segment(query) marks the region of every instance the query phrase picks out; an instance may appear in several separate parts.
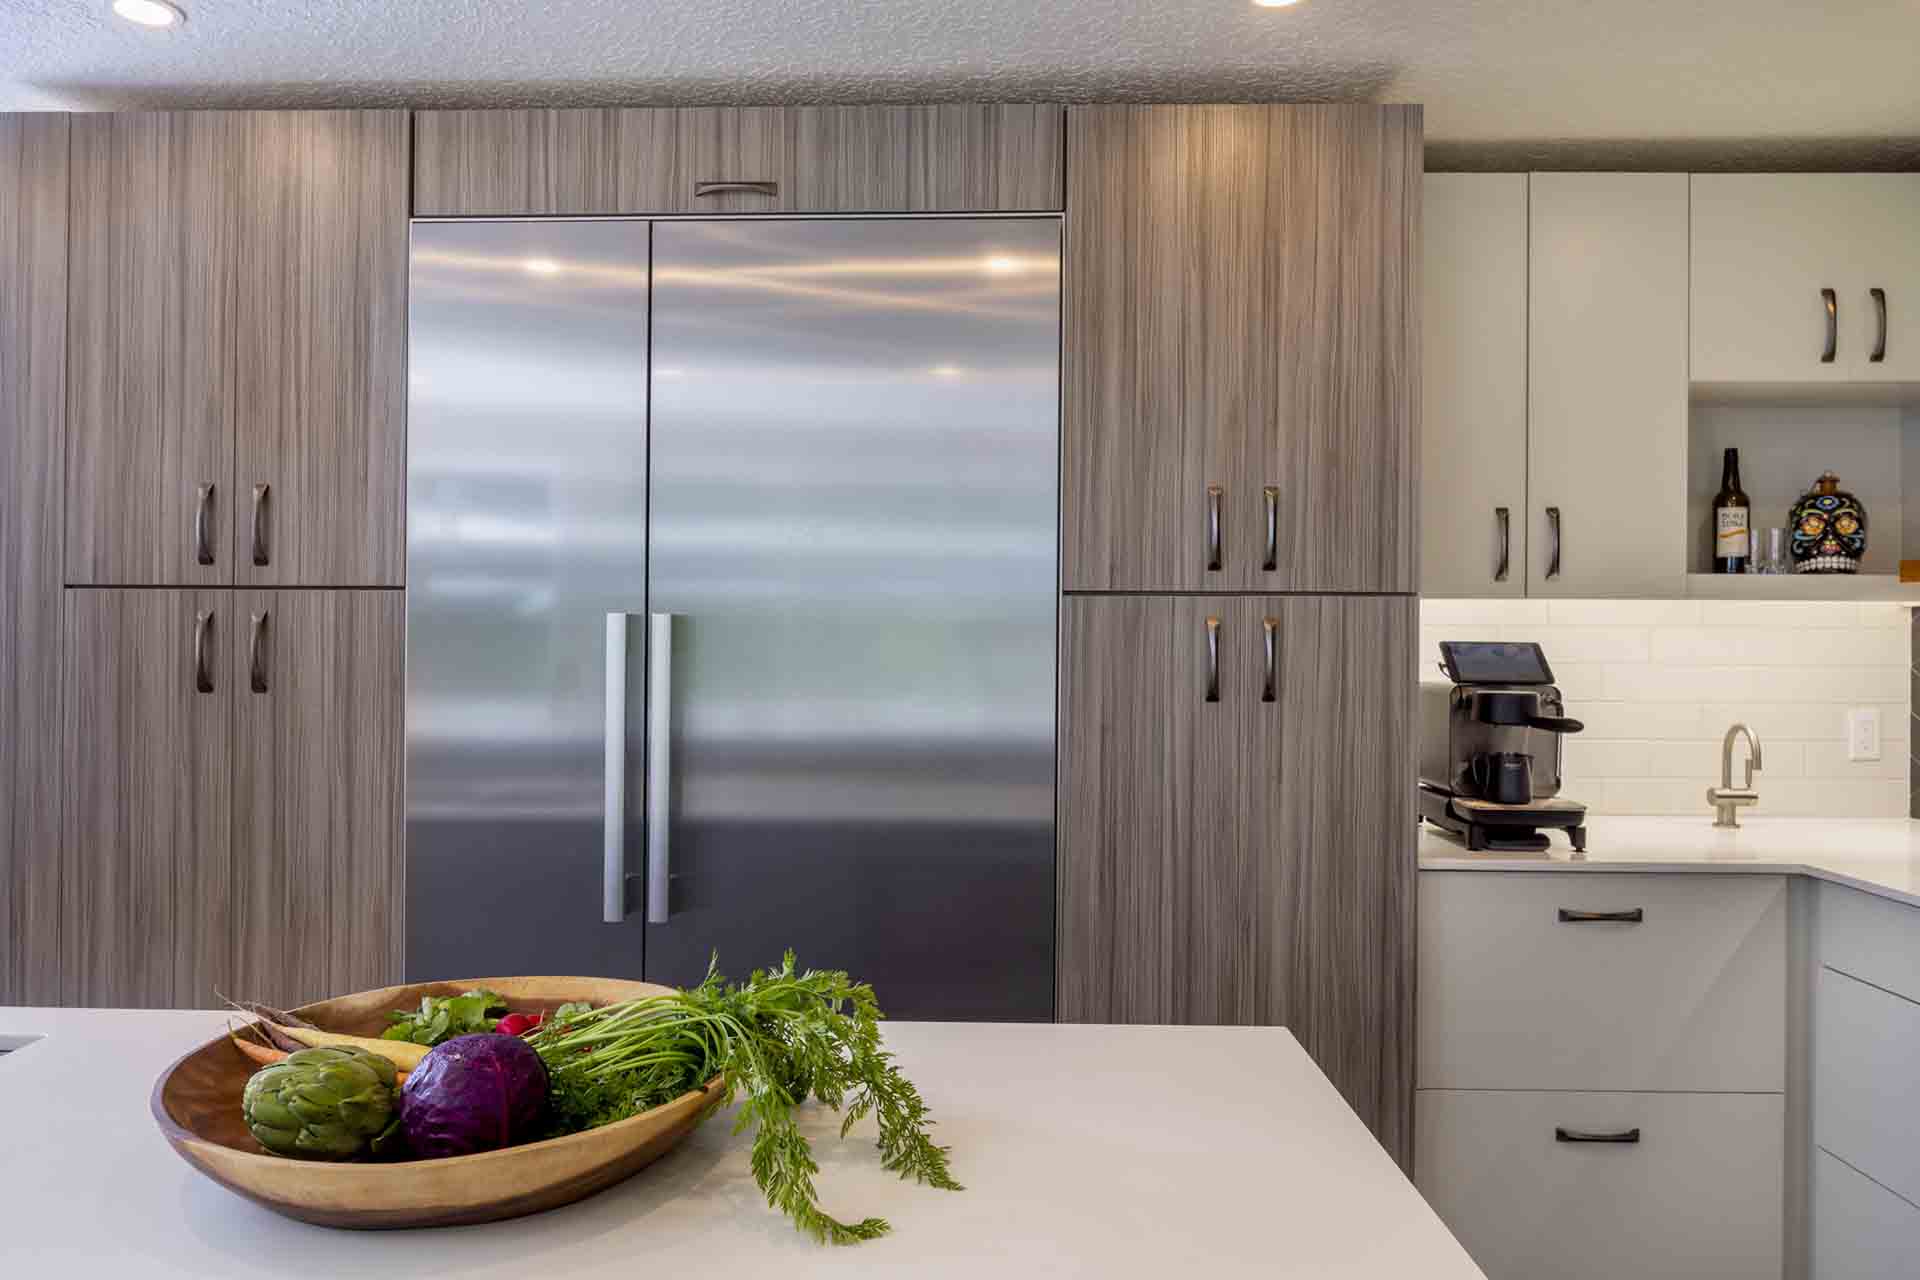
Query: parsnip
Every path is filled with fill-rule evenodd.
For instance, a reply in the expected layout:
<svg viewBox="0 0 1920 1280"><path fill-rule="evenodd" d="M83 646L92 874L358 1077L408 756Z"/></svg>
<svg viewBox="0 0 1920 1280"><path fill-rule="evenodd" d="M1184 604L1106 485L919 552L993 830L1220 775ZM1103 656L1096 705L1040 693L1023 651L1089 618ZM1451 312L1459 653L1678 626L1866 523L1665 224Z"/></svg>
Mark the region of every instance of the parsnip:
<svg viewBox="0 0 1920 1280"><path fill-rule="evenodd" d="M410 1071L417 1066L429 1051L429 1047L408 1042L356 1036L304 1027L278 1026L277 1031L310 1047L357 1047L386 1058L402 1071Z"/></svg>

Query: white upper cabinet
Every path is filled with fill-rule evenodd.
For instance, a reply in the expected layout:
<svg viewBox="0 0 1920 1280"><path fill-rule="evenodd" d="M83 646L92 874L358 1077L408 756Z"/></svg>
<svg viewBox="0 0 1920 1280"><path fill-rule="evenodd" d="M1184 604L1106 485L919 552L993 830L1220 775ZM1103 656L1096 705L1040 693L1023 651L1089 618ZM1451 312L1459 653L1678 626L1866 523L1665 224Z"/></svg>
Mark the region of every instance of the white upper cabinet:
<svg viewBox="0 0 1920 1280"><path fill-rule="evenodd" d="M1423 411L1421 441L1421 592L1429 596L1519 596L1525 594L1527 554L1527 175L1516 173L1438 173L1425 176L1423 198Z"/></svg>
<svg viewBox="0 0 1920 1280"><path fill-rule="evenodd" d="M1920 381L1920 174L1713 174L1691 178L1691 378L1700 385Z"/></svg>
<svg viewBox="0 0 1920 1280"><path fill-rule="evenodd" d="M1528 439L1528 595L1678 597L1685 589L1688 404L1688 178L1685 174L1535 173L1529 178Z"/></svg>
<svg viewBox="0 0 1920 1280"><path fill-rule="evenodd" d="M1534 174L1428 174L1424 184L1423 264L1422 593L1429 596L1679 596L1686 588L1688 187L1684 174L1538 173Z"/></svg>

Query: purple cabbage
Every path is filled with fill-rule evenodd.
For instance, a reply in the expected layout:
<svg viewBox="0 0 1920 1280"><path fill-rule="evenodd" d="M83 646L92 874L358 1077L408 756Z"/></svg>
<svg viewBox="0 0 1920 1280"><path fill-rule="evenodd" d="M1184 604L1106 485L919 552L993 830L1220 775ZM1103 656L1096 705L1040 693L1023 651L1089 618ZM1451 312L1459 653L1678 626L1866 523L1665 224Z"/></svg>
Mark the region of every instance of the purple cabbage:
<svg viewBox="0 0 1920 1280"><path fill-rule="evenodd" d="M470 1154L507 1147L538 1133L550 1091L547 1068L537 1052L518 1036L483 1033L458 1036L431 1049L409 1075L401 1090L400 1117L410 1151L418 1158L436 1158Z"/></svg>

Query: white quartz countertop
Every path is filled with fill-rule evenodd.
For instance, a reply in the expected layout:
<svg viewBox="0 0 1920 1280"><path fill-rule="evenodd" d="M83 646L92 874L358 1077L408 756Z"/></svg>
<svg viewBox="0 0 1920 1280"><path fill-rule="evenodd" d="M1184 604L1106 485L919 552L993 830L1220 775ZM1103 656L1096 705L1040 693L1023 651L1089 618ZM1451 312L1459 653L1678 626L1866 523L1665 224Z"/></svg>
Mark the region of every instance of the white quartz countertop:
<svg viewBox="0 0 1920 1280"><path fill-rule="evenodd" d="M840 1250L812 1244L766 1206L748 1172L747 1138L730 1135L730 1117L715 1117L674 1152L625 1183L574 1205L519 1220L473 1227L378 1233L331 1230L289 1221L232 1194L186 1166L163 1141L148 1112L151 1084L172 1060L226 1026L221 1013L0 1008L0 1045L46 1037L0 1058L0 1275L258 1277L264 1275L474 1277L800 1277L1266 1276L1446 1280L1483 1275L1285 1029L889 1023L886 1040L930 1104L964 1193L904 1184L879 1169L870 1120L842 1143L830 1111L809 1106L824 1206L841 1215L879 1214L892 1220L892 1237Z"/></svg>
<svg viewBox="0 0 1920 1280"><path fill-rule="evenodd" d="M1904 819L1835 819L1754 817L1743 814L1739 830L1716 829L1708 812L1696 817L1589 817L1586 857L1573 854L1563 832L1550 832L1551 849L1545 854L1469 853L1462 844L1423 822L1417 846L1421 870L1502 870L1633 871L1800 874L1831 881L1920 907L1920 822Z"/></svg>

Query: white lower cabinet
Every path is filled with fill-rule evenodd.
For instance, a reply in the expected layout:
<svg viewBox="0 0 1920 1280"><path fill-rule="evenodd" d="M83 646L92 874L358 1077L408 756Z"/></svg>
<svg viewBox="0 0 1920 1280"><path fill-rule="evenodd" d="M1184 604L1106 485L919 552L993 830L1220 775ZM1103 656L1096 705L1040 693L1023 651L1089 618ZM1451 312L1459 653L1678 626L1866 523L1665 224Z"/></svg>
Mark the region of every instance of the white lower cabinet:
<svg viewBox="0 0 1920 1280"><path fill-rule="evenodd" d="M1810 1277L1814 1280L1910 1280L1920 1269L1920 1209L1824 1150L1813 1151L1811 1177L1812 1216Z"/></svg>
<svg viewBox="0 0 1920 1280"><path fill-rule="evenodd" d="M1419 877L1417 1084L1421 1088L1775 1092L1785 1089L1787 895L1784 876L1429 871Z"/></svg>
<svg viewBox="0 0 1920 1280"><path fill-rule="evenodd" d="M1537 1091L1423 1090L1416 1095L1416 1185L1491 1280L1619 1280L1623 1277L1746 1280L1783 1274L1784 1096L1777 1094L1604 1093ZM1565 1140L1635 1134L1634 1143Z"/></svg>
<svg viewBox="0 0 1920 1280"><path fill-rule="evenodd" d="M1788 903L1784 876L1550 871L1425 871L1419 876L1415 1184L1492 1280L1598 1280L1602 1277L1781 1280L1786 1250Z"/></svg>
<svg viewBox="0 0 1920 1280"><path fill-rule="evenodd" d="M1920 1204L1920 1005L1830 969L1819 972L1815 1008L1813 1141L1907 1200ZM1914 1273L1920 1276L1920 1257L1915 1258Z"/></svg>

